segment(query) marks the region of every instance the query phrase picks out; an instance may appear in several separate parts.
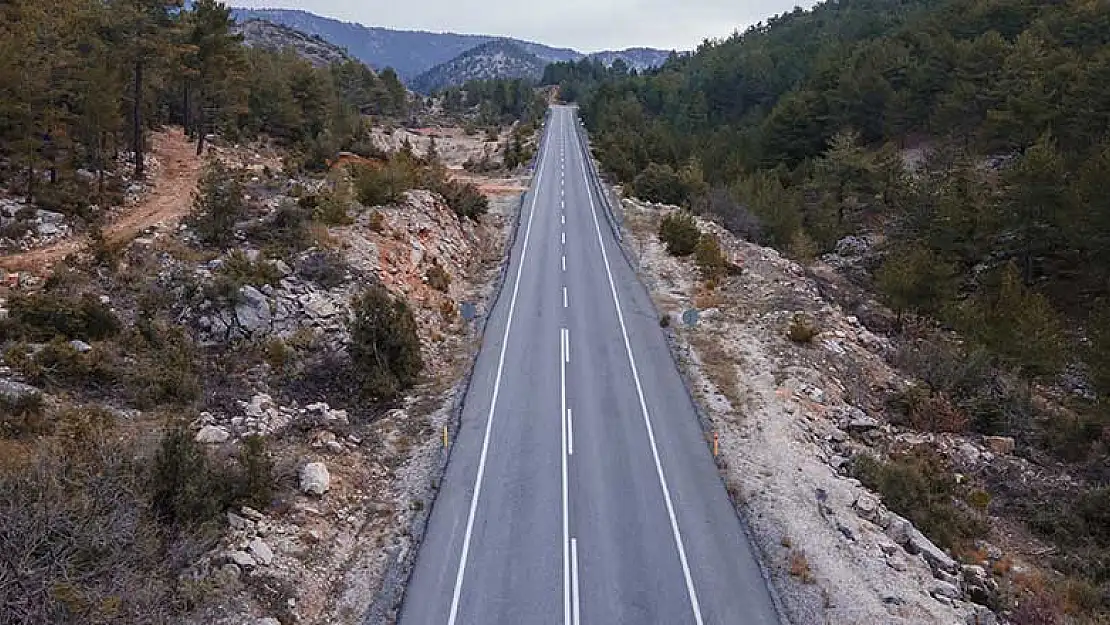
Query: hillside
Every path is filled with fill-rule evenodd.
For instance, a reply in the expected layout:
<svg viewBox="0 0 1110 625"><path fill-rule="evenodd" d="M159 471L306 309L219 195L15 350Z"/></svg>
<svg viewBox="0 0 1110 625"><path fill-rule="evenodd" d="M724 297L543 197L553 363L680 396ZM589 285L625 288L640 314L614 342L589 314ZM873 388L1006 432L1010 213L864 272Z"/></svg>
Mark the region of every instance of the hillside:
<svg viewBox="0 0 1110 625"><path fill-rule="evenodd" d="M272 51L291 49L317 66L324 66L353 59L344 49L329 43L321 38L310 36L288 27L258 19L252 19L237 24L234 32L242 35L244 45Z"/></svg>
<svg viewBox="0 0 1110 625"><path fill-rule="evenodd" d="M494 36L395 30L340 21L300 10L280 9L257 9L235 8L232 14L240 22L259 19L283 25L313 36L317 36L347 51L356 58L376 69L392 67L406 83L439 65L449 62L470 49L497 40L510 41L545 63L578 60L586 55L571 49L554 47L532 42ZM629 50L597 52L588 56L600 58L607 65L617 58L623 58L632 67L639 69L660 66L671 53L647 48L634 48Z"/></svg>
<svg viewBox="0 0 1110 625"><path fill-rule="evenodd" d="M514 42L507 40L495 40L472 49L445 63L436 66L409 82L412 89L420 93L431 93L448 87L461 85L471 81L482 80L523 78L530 79L537 79L541 77L546 63Z"/></svg>
<svg viewBox="0 0 1110 625"><path fill-rule="evenodd" d="M468 50L497 39L491 36L392 30L385 28L364 26L315 15L306 11L278 9L248 9L238 8L233 10L234 17L240 21L260 19L283 25L310 35L318 36L349 51L353 56L377 69L392 67L403 80L410 80L437 65L447 62ZM530 53L548 62L560 61L579 58L580 54L572 50L555 48L534 43L512 40Z"/></svg>
<svg viewBox="0 0 1110 625"><path fill-rule="evenodd" d="M656 68L662 66L673 52L649 48L640 47L616 51L605 51L588 54L587 58L598 61L607 67L612 65L618 58L631 68L640 71Z"/></svg>

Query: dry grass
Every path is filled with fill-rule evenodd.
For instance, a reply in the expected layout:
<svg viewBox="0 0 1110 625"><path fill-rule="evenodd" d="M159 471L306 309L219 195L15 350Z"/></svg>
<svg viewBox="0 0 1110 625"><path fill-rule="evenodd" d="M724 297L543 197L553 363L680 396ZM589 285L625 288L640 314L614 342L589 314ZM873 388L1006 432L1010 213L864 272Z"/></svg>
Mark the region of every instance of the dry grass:
<svg viewBox="0 0 1110 625"><path fill-rule="evenodd" d="M804 552L799 550L791 550L788 559L788 571L791 576L806 584L811 584L816 581Z"/></svg>
<svg viewBox="0 0 1110 625"><path fill-rule="evenodd" d="M161 237L155 246L156 250L169 254L173 258L182 262L199 264L208 262L218 257L219 253L209 250L199 250L189 246L179 239L175 237Z"/></svg>
<svg viewBox="0 0 1110 625"><path fill-rule="evenodd" d="M736 368L737 363L735 359L724 347L722 337L715 337L703 332L696 331L689 334L689 342L696 352L701 362L703 370L708 378L729 401L735 411L740 408L742 398Z"/></svg>

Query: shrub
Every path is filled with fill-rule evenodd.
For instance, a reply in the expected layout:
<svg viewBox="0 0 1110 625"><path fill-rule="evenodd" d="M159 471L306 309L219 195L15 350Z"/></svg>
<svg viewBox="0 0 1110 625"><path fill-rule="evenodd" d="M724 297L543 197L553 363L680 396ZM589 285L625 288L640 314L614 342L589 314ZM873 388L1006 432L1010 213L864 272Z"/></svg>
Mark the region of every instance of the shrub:
<svg viewBox="0 0 1110 625"><path fill-rule="evenodd" d="M474 183L446 180L435 185L434 190L442 195L448 205L460 219L470 219L476 221L490 209L488 199Z"/></svg>
<svg viewBox="0 0 1110 625"><path fill-rule="evenodd" d="M341 254L331 251L315 251L306 255L297 265L296 272L303 278L314 282L327 289L338 287L346 281L350 268L348 263Z"/></svg>
<svg viewBox="0 0 1110 625"><path fill-rule="evenodd" d="M922 401L916 403L909 412L909 420L912 427L918 430L933 432L953 432L958 433L966 431L968 424L968 418L966 414L951 402L949 398L943 393L933 393Z"/></svg>
<svg viewBox="0 0 1110 625"><path fill-rule="evenodd" d="M189 405L201 396L201 386L196 365L196 350L191 338L182 328L158 323L148 323L139 325L138 332L129 335L127 345L135 355L136 364L126 369L125 379L127 394L136 406L146 409L165 404L176 405Z"/></svg>
<svg viewBox="0 0 1110 625"><path fill-rule="evenodd" d="M311 229L312 221L312 212L293 203L285 203L268 218L255 226L249 234L252 239L264 243L267 251L273 257L283 257L312 246L314 242Z"/></svg>
<svg viewBox="0 0 1110 625"><path fill-rule="evenodd" d="M380 233L385 231L386 226L384 214L380 210L375 210L370 213L369 220L369 227L372 231Z"/></svg>
<svg viewBox="0 0 1110 625"><path fill-rule="evenodd" d="M240 502L264 509L270 506L273 494L273 462L268 452L265 439L259 436L249 436L244 441L239 451L238 458L240 473L235 499Z"/></svg>
<svg viewBox="0 0 1110 625"><path fill-rule="evenodd" d="M24 338L37 341L46 341L60 336L67 339L100 340L116 335L120 330L120 322L112 311L90 293L76 299L47 293L33 294L13 296L9 302L10 329Z"/></svg>
<svg viewBox="0 0 1110 625"><path fill-rule="evenodd" d="M234 250L225 260L219 269L218 273L226 277L237 288L246 285L258 286L269 285L276 285L280 281L281 275L273 264L261 260L251 261L247 255L240 250Z"/></svg>
<svg viewBox="0 0 1110 625"><path fill-rule="evenodd" d="M194 440L191 433L182 429L174 429L164 436L154 463L151 479L151 501L160 521L166 525L186 528L212 523L231 501L231 493L225 476L218 475L202 445Z"/></svg>
<svg viewBox="0 0 1110 625"><path fill-rule="evenodd" d="M0 392L0 435L7 436L21 436L46 433L49 429L49 425L43 414L43 401L42 394L36 391L27 393L17 392Z"/></svg>
<svg viewBox="0 0 1110 625"><path fill-rule="evenodd" d="M419 167L411 157L397 154L381 165L357 165L350 168L354 184L355 194L360 203L369 207L395 204L403 201L405 191L418 187L419 177Z"/></svg>
<svg viewBox="0 0 1110 625"><path fill-rule="evenodd" d="M448 291L452 280L450 274L437 263L428 269L425 277L428 284L431 288L444 292Z"/></svg>
<svg viewBox="0 0 1110 625"><path fill-rule="evenodd" d="M853 461L851 473L865 485L879 493L888 507L909 520L928 537L943 548L956 549L986 534L987 526L979 516L957 502L957 498L964 495L945 459L935 454L922 452L893 457L888 463L860 454Z"/></svg>
<svg viewBox="0 0 1110 625"><path fill-rule="evenodd" d="M193 199L193 207L189 222L196 232L201 241L208 245L224 247L234 241L234 226L244 216L246 209L242 184L237 173L229 170L218 160L212 160L206 165L205 170Z"/></svg>
<svg viewBox="0 0 1110 625"><path fill-rule="evenodd" d="M694 253L701 236L694 217L686 212L672 212L663 218L660 225L659 236L671 255L682 257L690 255Z"/></svg>
<svg viewBox="0 0 1110 625"><path fill-rule="evenodd" d="M788 329L788 338L795 343L804 344L811 343L820 332L820 330L815 320L811 317L803 313L796 313Z"/></svg>
<svg viewBox="0 0 1110 625"><path fill-rule="evenodd" d="M634 178L631 187L633 194L640 199L652 202L675 205L682 205L687 203L689 199L689 192L681 176L671 166L664 164L650 163L647 168Z"/></svg>
<svg viewBox="0 0 1110 625"><path fill-rule="evenodd" d="M696 263L706 280L716 280L728 273L729 264L728 259L722 251L719 241L713 234L701 234L694 253Z"/></svg>
<svg viewBox="0 0 1110 625"><path fill-rule="evenodd" d="M348 211L355 198L352 181L345 175L334 177L331 181L331 187L320 196L312 196L315 200L309 208L312 212L313 218L322 223L335 226L348 225L354 223Z"/></svg>
<svg viewBox="0 0 1110 625"><path fill-rule="evenodd" d="M670 327L671 323L671 315L664 313L660 315L659 322L660 328L666 328Z"/></svg>
<svg viewBox="0 0 1110 625"><path fill-rule="evenodd" d="M415 383L423 366L416 323L411 311L403 299L394 299L383 286L377 285L368 289L351 303L355 315L349 325L351 340L348 351L356 373L362 380L367 390L372 396L385 400L392 399Z"/></svg>

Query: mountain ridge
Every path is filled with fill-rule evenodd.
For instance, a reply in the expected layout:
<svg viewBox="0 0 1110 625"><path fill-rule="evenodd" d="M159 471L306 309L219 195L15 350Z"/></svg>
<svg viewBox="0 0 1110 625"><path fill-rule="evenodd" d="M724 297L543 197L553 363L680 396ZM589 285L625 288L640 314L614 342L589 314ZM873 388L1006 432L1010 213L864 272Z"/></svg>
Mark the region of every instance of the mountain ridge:
<svg viewBox="0 0 1110 625"><path fill-rule="evenodd" d="M604 51L587 54L569 48L553 46L509 37L416 30L400 30L359 24L318 15L301 9L245 8L232 8L232 15L238 22L259 19L297 30L311 36L317 36L336 46L347 50L349 54L376 69L392 67L404 81L410 82L437 66L451 62L470 50L493 41L509 41L544 62L576 61L586 57L607 59L624 58L629 65L641 70L649 66L661 65L671 52L647 48L633 48L617 51Z"/></svg>

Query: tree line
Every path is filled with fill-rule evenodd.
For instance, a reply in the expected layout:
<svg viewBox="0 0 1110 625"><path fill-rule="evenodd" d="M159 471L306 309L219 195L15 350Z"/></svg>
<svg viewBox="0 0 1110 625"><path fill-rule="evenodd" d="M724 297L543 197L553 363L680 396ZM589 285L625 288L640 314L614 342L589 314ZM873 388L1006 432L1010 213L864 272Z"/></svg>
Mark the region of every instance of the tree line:
<svg viewBox="0 0 1110 625"><path fill-rule="evenodd" d="M206 135L216 133L238 141L266 134L303 153L310 165L323 154L350 147L366 137L363 114L403 116L409 107L407 92L391 69L378 74L354 61L318 68L291 51L271 52L242 45L227 6L214 0L198 0L186 11L179 0L62 0L52 3L13 0L0 4L0 181L25 193L32 201L66 190L63 209L91 195L95 203L112 203L111 180L124 156L139 178L144 174L148 130L167 124L180 124L197 141L197 153L203 152ZM81 170L93 173L94 184L76 174Z"/></svg>

